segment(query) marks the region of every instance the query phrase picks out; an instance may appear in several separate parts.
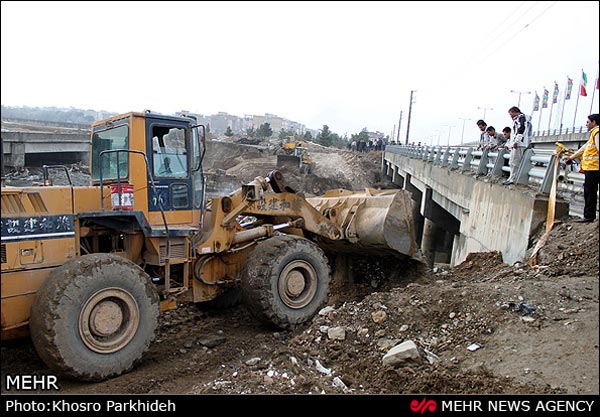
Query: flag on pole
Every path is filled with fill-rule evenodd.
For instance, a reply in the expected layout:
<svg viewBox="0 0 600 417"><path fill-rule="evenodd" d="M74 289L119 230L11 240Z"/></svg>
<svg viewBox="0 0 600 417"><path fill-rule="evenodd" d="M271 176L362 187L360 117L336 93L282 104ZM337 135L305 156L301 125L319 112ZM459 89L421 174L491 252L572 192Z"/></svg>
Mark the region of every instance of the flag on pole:
<svg viewBox="0 0 600 417"><path fill-rule="evenodd" d="M580 95L583 96L587 96L586 86L587 84L587 76L583 70L582 71L582 77L580 85Z"/></svg>
<svg viewBox="0 0 600 417"><path fill-rule="evenodd" d="M542 108L547 108L548 104L549 92L545 87L544 90L542 104Z"/></svg>
<svg viewBox="0 0 600 417"><path fill-rule="evenodd" d="M567 88L565 96L565 100L569 100L570 99L573 85L573 80L568 77L567 86Z"/></svg>
<svg viewBox="0 0 600 417"><path fill-rule="evenodd" d="M534 112L539 110L540 97L539 96L536 90L535 95L533 109Z"/></svg>
<svg viewBox="0 0 600 417"><path fill-rule="evenodd" d="M559 90L558 84L555 81L554 83L554 87L552 103L555 104L556 104L558 100Z"/></svg>

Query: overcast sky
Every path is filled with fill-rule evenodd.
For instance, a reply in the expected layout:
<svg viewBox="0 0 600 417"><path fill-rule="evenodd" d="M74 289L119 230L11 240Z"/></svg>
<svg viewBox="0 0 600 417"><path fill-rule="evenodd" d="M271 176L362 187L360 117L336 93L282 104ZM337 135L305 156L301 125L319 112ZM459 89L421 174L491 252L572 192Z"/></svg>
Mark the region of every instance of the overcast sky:
<svg viewBox="0 0 600 417"><path fill-rule="evenodd" d="M1 104L12 106L53 106L125 112L149 109L166 114L186 110L207 115L222 111L236 115L272 113L319 130L325 123L339 135L358 133L362 128L391 134L403 110L400 137L405 142L411 89L415 91L410 127L410 140L444 145L476 140L480 133L474 122L481 117L498 129L512 124L506 110L519 102L519 94L510 91L537 91L541 98L544 86L550 91L549 107L533 114L534 128L556 128L560 121L562 103L568 75L573 79L573 92L562 113L564 127L573 125L582 69L587 73L587 97L579 97L575 125L583 127L594 97L594 113L598 112L598 90L594 90L598 68L599 40L598 26L599 2L561 2L529 1L505 2L180 2L1 2ZM524 113L532 114L534 94L521 94L520 106ZM549 118L554 81L558 82L561 99Z"/></svg>

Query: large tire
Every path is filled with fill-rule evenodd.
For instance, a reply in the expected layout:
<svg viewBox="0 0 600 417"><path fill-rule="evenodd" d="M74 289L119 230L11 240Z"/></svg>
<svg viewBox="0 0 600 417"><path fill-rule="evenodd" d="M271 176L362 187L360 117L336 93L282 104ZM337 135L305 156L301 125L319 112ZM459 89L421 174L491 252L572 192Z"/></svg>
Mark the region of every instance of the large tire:
<svg viewBox="0 0 600 417"><path fill-rule="evenodd" d="M260 242L250 255L242 273L242 293L244 302L252 314L262 321L284 328L294 328L310 320L324 305L327 300L331 276L326 256L317 245L301 237L285 235L279 235Z"/></svg>
<svg viewBox="0 0 600 417"><path fill-rule="evenodd" d="M159 313L159 298L155 287L146 273L134 263L124 258L108 254L91 254L75 259L54 270L38 291L31 311L30 330L33 343L40 357L52 370L65 377L87 381L98 381L119 375L132 369L149 347L155 336Z"/></svg>

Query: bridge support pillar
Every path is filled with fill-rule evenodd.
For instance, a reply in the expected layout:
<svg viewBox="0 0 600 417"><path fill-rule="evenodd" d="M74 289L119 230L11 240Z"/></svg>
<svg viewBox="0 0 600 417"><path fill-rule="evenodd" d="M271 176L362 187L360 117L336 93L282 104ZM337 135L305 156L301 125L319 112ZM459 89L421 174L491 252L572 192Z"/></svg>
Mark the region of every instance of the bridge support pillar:
<svg viewBox="0 0 600 417"><path fill-rule="evenodd" d="M392 183L400 187L400 188L404 188L404 178L399 174L399 170L398 167L392 165Z"/></svg>
<svg viewBox="0 0 600 417"><path fill-rule="evenodd" d="M424 256L426 264L431 268L433 267L435 261L436 245L436 237L438 233L438 226L430 219L425 217L424 221L422 242L421 245L421 250Z"/></svg>
<svg viewBox="0 0 600 417"><path fill-rule="evenodd" d="M416 241L417 245L421 245L422 239L423 221L424 217L420 214L420 201L412 199L414 200L411 200L413 221L415 230Z"/></svg>

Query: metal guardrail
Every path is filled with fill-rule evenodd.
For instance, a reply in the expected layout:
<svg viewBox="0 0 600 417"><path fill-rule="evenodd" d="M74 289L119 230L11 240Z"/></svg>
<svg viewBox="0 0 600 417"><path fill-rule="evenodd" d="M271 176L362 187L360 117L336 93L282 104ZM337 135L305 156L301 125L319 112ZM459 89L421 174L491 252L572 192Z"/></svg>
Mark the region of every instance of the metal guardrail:
<svg viewBox="0 0 600 417"><path fill-rule="evenodd" d="M532 133L536 137L540 137L556 135L565 135L577 133L586 133L588 130L586 126L578 126L580 127L575 127L559 129L539 130Z"/></svg>
<svg viewBox="0 0 600 417"><path fill-rule="evenodd" d="M451 170L469 171L478 175L485 175L489 172L492 177L502 177L504 173L511 173L508 164L510 156L509 150L503 149L496 151L485 150L481 151L473 147L414 146L410 145L393 145L385 147L385 152L395 153L412 158L421 159L442 167L447 167ZM526 150L518 169L516 184L537 187L538 192L548 194L551 188L553 179L553 170L549 168L554 166L556 156L551 149L536 149L532 148ZM558 191L569 193L583 194L584 174L571 170L569 165L564 168L559 167L558 180Z"/></svg>

